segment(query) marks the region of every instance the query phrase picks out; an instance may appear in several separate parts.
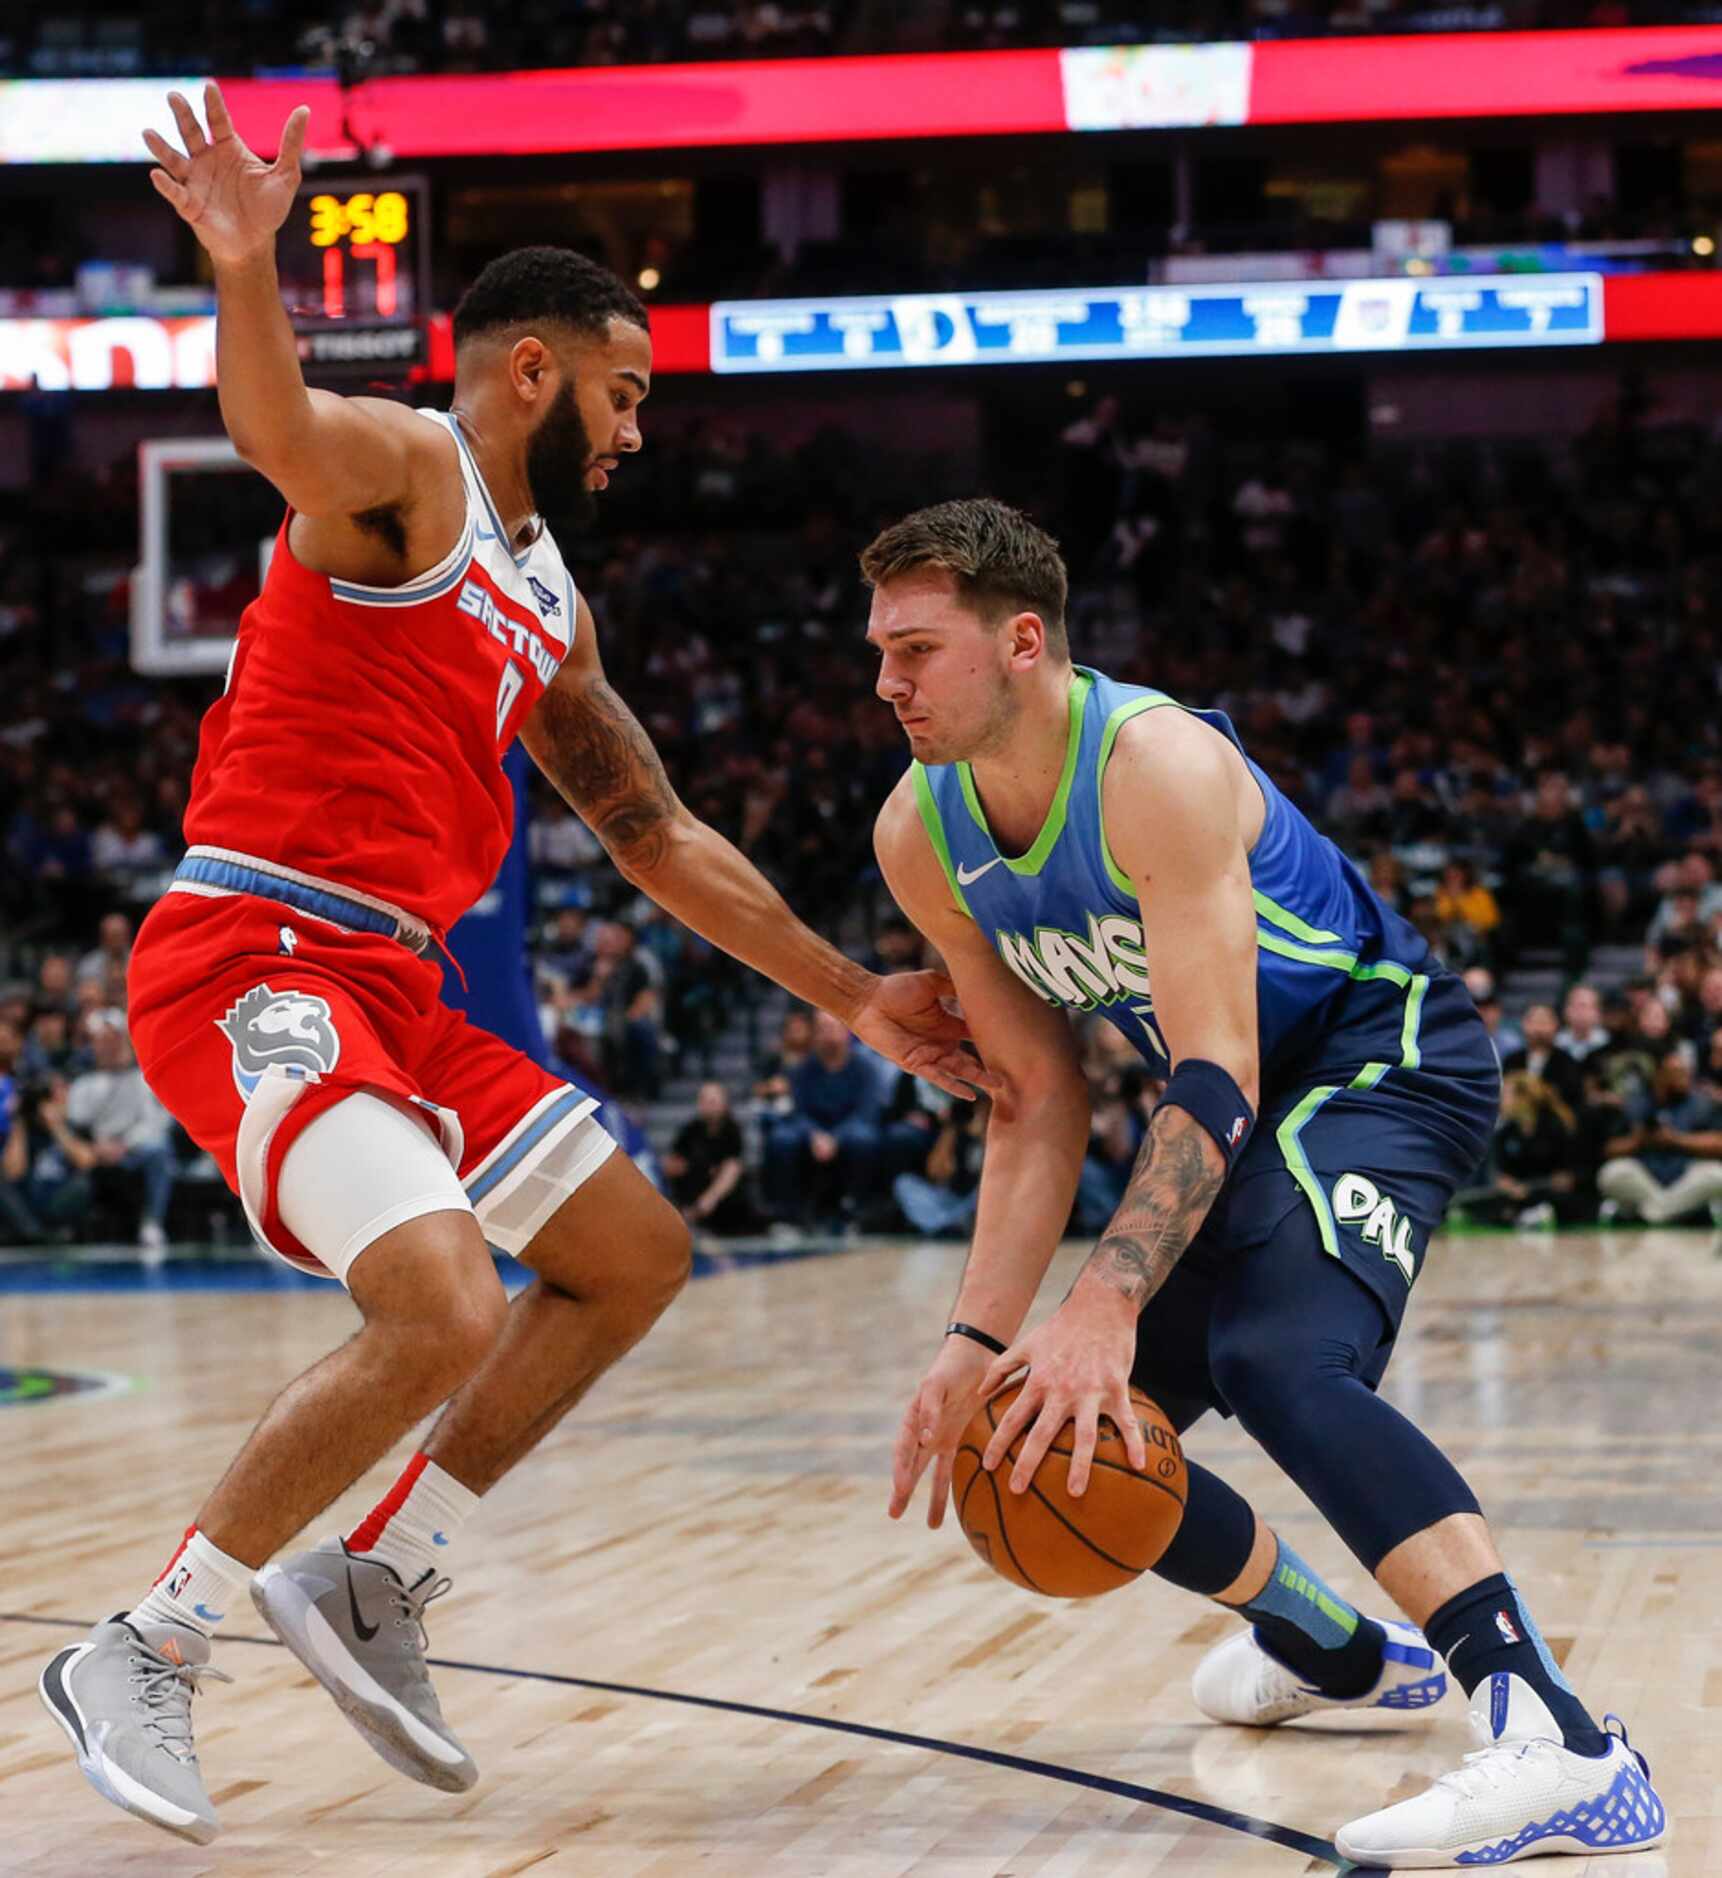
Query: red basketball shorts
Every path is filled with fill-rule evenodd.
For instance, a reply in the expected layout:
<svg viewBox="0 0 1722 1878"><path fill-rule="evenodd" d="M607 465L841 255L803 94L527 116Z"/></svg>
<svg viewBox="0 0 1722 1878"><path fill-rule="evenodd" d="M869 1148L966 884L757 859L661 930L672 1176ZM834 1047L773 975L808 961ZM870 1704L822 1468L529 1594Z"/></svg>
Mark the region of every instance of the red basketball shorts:
<svg viewBox="0 0 1722 1878"><path fill-rule="evenodd" d="M369 1091L415 1106L432 1121L489 1243L518 1254L565 1197L598 1167L614 1145L595 1119L596 1096L551 1074L441 1001L441 968L393 938L353 930L254 894L174 891L157 903L138 934L129 973L129 1021L142 1072L157 1096L222 1170L263 1246L304 1270L331 1275L283 1224L276 1201L276 1178L290 1146L316 1117L355 1091Z"/></svg>

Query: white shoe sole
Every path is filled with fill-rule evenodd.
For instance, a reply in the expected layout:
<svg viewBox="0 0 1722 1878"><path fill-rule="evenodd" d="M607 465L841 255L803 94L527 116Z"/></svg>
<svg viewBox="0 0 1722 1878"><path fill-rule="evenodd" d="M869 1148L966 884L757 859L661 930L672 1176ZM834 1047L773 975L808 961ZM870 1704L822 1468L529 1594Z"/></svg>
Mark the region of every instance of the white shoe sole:
<svg viewBox="0 0 1722 1878"><path fill-rule="evenodd" d="M398 1702L351 1654L316 1606L279 1566L269 1565L252 1579L251 1596L256 1610L285 1647L312 1673L360 1735L387 1764L414 1781L448 1792L467 1792L477 1781L478 1771L471 1759Z"/></svg>
<svg viewBox="0 0 1722 1878"><path fill-rule="evenodd" d="M38 1693L45 1709L66 1735L74 1750L77 1764L84 1777L105 1800L140 1819L195 1844L206 1845L218 1837L220 1825L176 1805L142 1785L106 1759L99 1747L86 1748L89 1735L87 1720L70 1687L69 1672L74 1663L94 1646L84 1644L56 1655L38 1678ZM78 1714L76 1726L49 1690L49 1678L57 1669L63 1697Z"/></svg>
<svg viewBox="0 0 1722 1878"><path fill-rule="evenodd" d="M1458 1865L1462 1857L1473 1859L1499 1841L1486 1840L1444 1851L1431 1848L1407 1848L1389 1853L1352 1845L1342 1832L1336 1835L1335 1846L1342 1856L1365 1869L1480 1869L1476 1864ZM1536 1840L1506 1858L1490 1859L1484 1868L1550 1855L1569 1855L1591 1857L1648 1851L1662 1845L1667 1839L1666 1830L1649 1839L1621 1845L1592 1845L1569 1835L1554 1835Z"/></svg>

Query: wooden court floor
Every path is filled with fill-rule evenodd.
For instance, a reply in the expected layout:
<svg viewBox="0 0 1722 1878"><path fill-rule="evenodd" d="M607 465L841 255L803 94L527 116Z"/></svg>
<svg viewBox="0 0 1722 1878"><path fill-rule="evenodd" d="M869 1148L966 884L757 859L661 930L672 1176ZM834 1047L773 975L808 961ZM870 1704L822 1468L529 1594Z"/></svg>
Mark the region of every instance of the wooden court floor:
<svg viewBox="0 0 1722 1878"><path fill-rule="evenodd" d="M369 1754L318 1688L242 1617L216 1659L239 1680L198 1699L200 1751L226 1830L207 1850L183 1845L109 1809L84 1784L33 1691L40 1663L73 1629L137 1597L246 1428L277 1388L351 1327L351 1308L338 1292L0 1295L0 1365L124 1373L129 1393L53 1397L0 1411L0 1872L42 1878L338 1873L346 1878L505 1878L505 1874L749 1878L1284 1878L1336 1869L1331 1834L1346 1818L1416 1790L1469 1746L1456 1695L1426 1718L1329 1718L1262 1734L1208 1725L1189 1702L1189 1672L1231 1620L1153 1580L1079 1607L1040 1601L989 1576L956 1533L884 1518L890 1436L948 1306L960 1252L950 1246L877 1246L725 1273L693 1284L662 1326L489 1502L451 1559L456 1589L431 1614L442 1704L484 1771L475 1791L455 1799L409 1784ZM1676 1824L1660 1853L1515 1866L1558 1878L1709 1878L1722 1873L1722 1425L1722 1250L1703 1231L1449 1239L1430 1260L1386 1392L1442 1439L1478 1489L1557 1654L1594 1708L1619 1711L1648 1755ZM1190 1435L1191 1451L1232 1478L1342 1589L1364 1601L1366 1581L1309 1507L1234 1427L1208 1421ZM368 1506L382 1469L339 1512Z"/></svg>

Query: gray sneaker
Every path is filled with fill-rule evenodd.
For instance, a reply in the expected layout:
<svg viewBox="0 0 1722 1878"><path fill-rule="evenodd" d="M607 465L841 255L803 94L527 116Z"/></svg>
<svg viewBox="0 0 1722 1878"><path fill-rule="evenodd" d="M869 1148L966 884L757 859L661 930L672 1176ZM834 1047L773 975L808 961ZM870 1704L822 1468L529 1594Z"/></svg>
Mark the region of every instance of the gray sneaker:
<svg viewBox="0 0 1722 1878"><path fill-rule="evenodd" d="M139 1817L200 1845L214 1840L219 1829L196 1757L190 1714L191 1697L206 1679L232 1682L232 1678L209 1666L210 1645L202 1635L177 1625L131 1624L123 1613L95 1627L86 1641L55 1654L38 1679L43 1703L74 1744L80 1770L103 1797Z"/></svg>
<svg viewBox="0 0 1722 1878"><path fill-rule="evenodd" d="M390 1765L414 1780L451 1792L467 1791L479 1778L476 1765L445 1722L425 1666L424 1608L449 1589L451 1580L428 1571L409 1589L388 1566L349 1553L337 1536L265 1568L252 1580L251 1595L257 1610L284 1645L310 1670L373 1749Z"/></svg>

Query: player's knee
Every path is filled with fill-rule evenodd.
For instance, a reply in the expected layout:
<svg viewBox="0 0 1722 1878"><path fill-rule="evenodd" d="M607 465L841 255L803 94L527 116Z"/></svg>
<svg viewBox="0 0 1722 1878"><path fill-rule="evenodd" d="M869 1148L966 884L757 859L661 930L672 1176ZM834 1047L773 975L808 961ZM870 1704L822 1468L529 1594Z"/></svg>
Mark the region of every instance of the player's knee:
<svg viewBox="0 0 1722 1878"><path fill-rule="evenodd" d="M655 1209L642 1236L640 1254L631 1271L629 1288L639 1294L640 1301L655 1317L674 1300L688 1280L692 1267L692 1234L684 1218L666 1202Z"/></svg>
<svg viewBox="0 0 1722 1878"><path fill-rule="evenodd" d="M412 1255L376 1262L367 1273L363 1257L354 1268L353 1294L373 1331L387 1340L395 1354L392 1362L404 1385L433 1403L445 1399L469 1379L495 1347L507 1321L508 1299L481 1241L475 1246L424 1245Z"/></svg>

